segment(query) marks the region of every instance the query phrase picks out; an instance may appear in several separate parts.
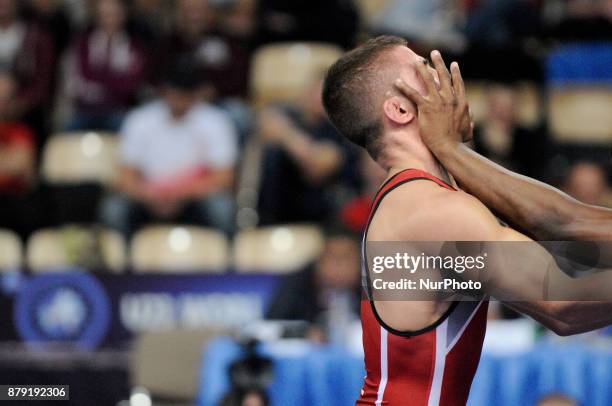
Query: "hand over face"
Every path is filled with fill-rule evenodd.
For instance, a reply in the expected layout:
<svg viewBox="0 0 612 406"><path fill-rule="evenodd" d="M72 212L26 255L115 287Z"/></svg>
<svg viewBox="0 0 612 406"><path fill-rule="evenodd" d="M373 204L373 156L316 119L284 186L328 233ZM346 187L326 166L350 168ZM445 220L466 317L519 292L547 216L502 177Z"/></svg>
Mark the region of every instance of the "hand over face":
<svg viewBox="0 0 612 406"><path fill-rule="evenodd" d="M433 76L427 67L427 61L423 59L415 64L416 70L425 83L427 94L422 95L415 89L401 79L397 79L395 86L401 93L415 104L418 110L418 117L421 137L427 146L433 151L445 145L468 141L472 139L473 126L465 93L464 83L457 62L452 62L450 73L446 67L439 51L433 51L431 55L434 67L437 72L440 84L438 89Z"/></svg>

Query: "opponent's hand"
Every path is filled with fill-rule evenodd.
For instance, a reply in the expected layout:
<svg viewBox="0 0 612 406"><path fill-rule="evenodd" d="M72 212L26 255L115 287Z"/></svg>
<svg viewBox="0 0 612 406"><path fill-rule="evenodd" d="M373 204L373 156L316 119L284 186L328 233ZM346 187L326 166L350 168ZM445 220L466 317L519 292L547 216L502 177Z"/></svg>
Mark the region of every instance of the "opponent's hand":
<svg viewBox="0 0 612 406"><path fill-rule="evenodd" d="M457 62L452 62L451 67L451 72L447 69L439 51L432 51L431 58L439 79L440 85L438 89L433 76L428 67L425 59L415 63L415 68L425 84L427 94L423 95L399 78L395 84L396 88L416 105L417 109L421 136L426 145L433 151L445 146L472 140L473 126L465 93L465 87Z"/></svg>

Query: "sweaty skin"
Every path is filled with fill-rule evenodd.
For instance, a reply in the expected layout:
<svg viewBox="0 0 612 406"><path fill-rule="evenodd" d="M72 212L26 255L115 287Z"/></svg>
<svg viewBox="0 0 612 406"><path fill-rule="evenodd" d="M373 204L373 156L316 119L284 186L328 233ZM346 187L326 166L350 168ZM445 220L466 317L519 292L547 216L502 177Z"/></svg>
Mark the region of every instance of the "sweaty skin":
<svg viewBox="0 0 612 406"><path fill-rule="evenodd" d="M421 138L441 163L457 180L465 190L477 197L486 205L496 211L514 225L540 240L574 240L595 241L612 240L612 210L582 203L553 187L530 178L512 172L490 161L462 144L462 139L474 127L469 124L469 113L460 71L457 63L451 63L450 75L438 50L431 54L434 65L444 68L437 71L441 81L452 81L453 95L432 95L434 78L425 74L421 77L428 85L430 92L427 96L422 96L402 80L398 80L396 87L418 107Z"/></svg>

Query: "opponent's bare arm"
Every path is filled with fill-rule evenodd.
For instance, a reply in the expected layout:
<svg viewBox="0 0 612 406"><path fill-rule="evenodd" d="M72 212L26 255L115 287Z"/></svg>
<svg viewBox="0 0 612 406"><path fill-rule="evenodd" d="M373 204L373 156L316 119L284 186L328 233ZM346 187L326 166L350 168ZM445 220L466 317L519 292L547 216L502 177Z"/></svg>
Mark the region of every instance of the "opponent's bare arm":
<svg viewBox="0 0 612 406"><path fill-rule="evenodd" d="M612 210L605 208L587 205L548 185L530 178L512 172L488 160L462 144L462 137L473 129L470 121L463 80L457 63L452 63L449 73L439 52L433 51L431 57L440 81L440 88L434 87L434 80L430 72L422 66L417 66L417 70L427 85L428 95L422 95L401 80L397 84L397 89L418 106L421 137L431 150L450 173L456 178L463 188L479 198L482 202L502 215L510 222L539 240L612 240Z"/></svg>
<svg viewBox="0 0 612 406"><path fill-rule="evenodd" d="M587 241L604 240L612 240L612 210L605 208L585 204L546 184L510 171L492 162L460 143L439 146L434 153L466 190L478 197L488 206L494 209L514 224L541 240L583 240Z"/></svg>
<svg viewBox="0 0 612 406"><path fill-rule="evenodd" d="M495 244L485 245L489 251L496 250L495 258L489 253L486 272L481 280L485 291L495 293L512 307L534 318L558 334L563 335L575 334L603 327L612 323L612 302L608 301L610 286L604 283L608 275L600 274L590 279L586 278L572 279L563 274L550 254L543 248L524 235L507 227L503 227L485 206L475 198L463 192L416 190L429 186L415 182L400 187L383 201L372 225L386 232L381 240L414 241L450 241L521 242L528 243L517 247L510 244ZM553 277L556 285L576 300L558 301L544 300L543 292L549 289ZM378 308L384 321L390 325L404 325L405 313ZM421 205L407 217L405 201L414 201L416 196L427 194L428 205ZM368 240L377 238L376 232L368 236ZM607 300L596 302L593 297ZM394 307L383 303L390 310ZM421 328L430 324L422 323Z"/></svg>

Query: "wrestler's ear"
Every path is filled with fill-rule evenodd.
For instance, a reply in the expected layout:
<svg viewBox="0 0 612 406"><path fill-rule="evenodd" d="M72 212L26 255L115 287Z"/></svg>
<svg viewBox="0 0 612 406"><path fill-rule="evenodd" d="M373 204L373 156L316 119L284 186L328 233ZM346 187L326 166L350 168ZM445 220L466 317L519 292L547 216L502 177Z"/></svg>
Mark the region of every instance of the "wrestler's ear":
<svg viewBox="0 0 612 406"><path fill-rule="evenodd" d="M415 117L415 112L413 107L408 103L406 99L395 96L393 96L386 99L383 105L383 109L386 117L393 122L398 125L405 125L410 123Z"/></svg>

